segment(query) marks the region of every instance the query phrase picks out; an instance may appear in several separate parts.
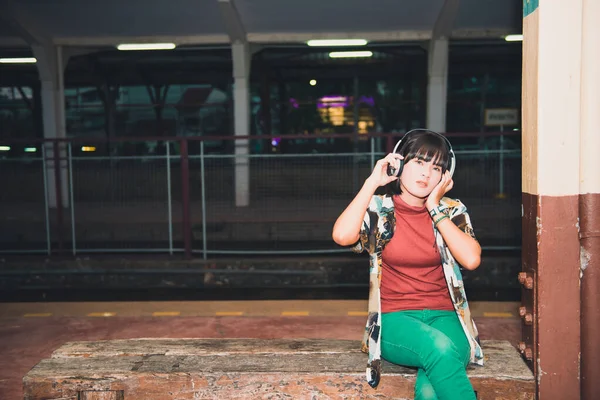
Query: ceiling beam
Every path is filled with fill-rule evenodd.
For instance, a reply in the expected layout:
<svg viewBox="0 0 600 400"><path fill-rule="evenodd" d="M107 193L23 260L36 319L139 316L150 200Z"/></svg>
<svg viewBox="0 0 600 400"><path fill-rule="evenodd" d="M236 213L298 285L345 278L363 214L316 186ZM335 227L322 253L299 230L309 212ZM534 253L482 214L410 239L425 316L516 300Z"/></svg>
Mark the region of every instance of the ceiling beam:
<svg viewBox="0 0 600 400"><path fill-rule="evenodd" d="M430 30L412 30L410 31L376 31L372 32L368 31L342 32L280 32L248 33L248 39L250 43L304 43L309 40L338 39L365 39L370 42L412 41L428 40L431 36Z"/></svg>
<svg viewBox="0 0 600 400"><path fill-rule="evenodd" d="M240 15L235 5L234 0L218 0L219 7L227 32L232 43L248 43L247 33Z"/></svg>
<svg viewBox="0 0 600 400"><path fill-rule="evenodd" d="M434 36L432 30L397 30L399 31L337 32L315 32L311 33L303 32L272 32L256 33L248 32L247 37L249 42L259 44L293 44L303 43L313 39L364 39L370 42L419 42L431 40ZM448 38L457 39L500 39L513 31L507 28L489 29L451 29L450 25L451 30L447 32Z"/></svg>
<svg viewBox="0 0 600 400"><path fill-rule="evenodd" d="M53 41L55 45L70 46L74 46L97 47L101 50L114 49L116 45L123 43L174 43L178 46L197 45L228 44L230 39L227 34L208 34L204 35L167 35L145 36L104 36L100 35L96 36L56 36Z"/></svg>
<svg viewBox="0 0 600 400"><path fill-rule="evenodd" d="M432 30L411 30L405 31L359 32L354 33L348 32L323 32L309 33L291 32L247 33L247 39L249 43L260 44L301 44L312 39L334 39L357 38L365 39L371 42L418 42L430 40L432 36ZM150 36L57 36L51 39L54 45L94 48L98 51L107 50L113 50L117 44L122 43L166 42L175 43L179 46L229 45L231 40L228 34L206 34L204 35ZM461 28L452 30L450 37L454 39L501 39L514 31L508 28L478 29ZM27 46L27 42L22 37L0 37L0 45L9 48ZM0 20L7 21L6 14L0 10ZM32 35L31 39L36 39Z"/></svg>

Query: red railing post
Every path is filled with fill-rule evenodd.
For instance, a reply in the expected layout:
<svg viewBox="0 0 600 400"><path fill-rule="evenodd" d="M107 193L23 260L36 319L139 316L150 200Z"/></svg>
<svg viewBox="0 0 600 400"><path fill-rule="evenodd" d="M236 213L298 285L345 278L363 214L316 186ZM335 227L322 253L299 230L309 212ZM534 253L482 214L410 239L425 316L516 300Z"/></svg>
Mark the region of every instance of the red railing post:
<svg viewBox="0 0 600 400"><path fill-rule="evenodd" d="M190 203L189 172L188 143L187 139L181 139L180 143L181 153L181 163L182 197L182 230L184 246L184 253L186 258L191 258L191 226Z"/></svg>
<svg viewBox="0 0 600 400"><path fill-rule="evenodd" d="M58 249L61 254L63 250L63 248L64 234L63 236L64 228L63 206L62 191L61 172L60 142L55 140L53 143L53 155L54 167L55 185L56 207L57 217Z"/></svg>

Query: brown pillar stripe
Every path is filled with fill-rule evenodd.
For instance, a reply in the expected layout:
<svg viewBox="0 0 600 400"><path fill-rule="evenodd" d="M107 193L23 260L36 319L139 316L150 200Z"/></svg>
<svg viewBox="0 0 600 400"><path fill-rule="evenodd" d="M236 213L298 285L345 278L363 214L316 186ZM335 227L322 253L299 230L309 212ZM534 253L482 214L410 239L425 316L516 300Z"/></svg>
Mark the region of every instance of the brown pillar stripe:
<svg viewBox="0 0 600 400"><path fill-rule="evenodd" d="M534 280L531 289L524 286L522 290L523 303L534 318L534 324L528 325L523 318L522 327L524 341L529 343L534 357L531 364L536 375L540 394L561 393L557 398L572 398L573 391L579 392L580 313L579 308L579 267L580 247L577 224L578 212L578 196L542 196L523 193L523 269Z"/></svg>

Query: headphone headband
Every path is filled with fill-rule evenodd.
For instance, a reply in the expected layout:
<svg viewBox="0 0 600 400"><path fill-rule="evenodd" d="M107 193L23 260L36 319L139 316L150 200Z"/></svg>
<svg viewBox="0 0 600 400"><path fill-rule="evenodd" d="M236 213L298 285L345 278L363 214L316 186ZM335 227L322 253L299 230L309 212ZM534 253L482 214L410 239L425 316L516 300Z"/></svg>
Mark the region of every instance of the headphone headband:
<svg viewBox="0 0 600 400"><path fill-rule="evenodd" d="M422 128L416 128L418 129L413 129L405 133L403 137L398 141L393 150L393 153L397 153L397 151L400 147L403 142L407 137L408 135L413 133L424 132L431 133L440 137L445 141L449 148L450 164L449 169L451 177L454 172L456 164L456 160L454 152L451 144L449 140L445 136L440 133L430 130ZM401 171L397 172L400 173Z"/></svg>

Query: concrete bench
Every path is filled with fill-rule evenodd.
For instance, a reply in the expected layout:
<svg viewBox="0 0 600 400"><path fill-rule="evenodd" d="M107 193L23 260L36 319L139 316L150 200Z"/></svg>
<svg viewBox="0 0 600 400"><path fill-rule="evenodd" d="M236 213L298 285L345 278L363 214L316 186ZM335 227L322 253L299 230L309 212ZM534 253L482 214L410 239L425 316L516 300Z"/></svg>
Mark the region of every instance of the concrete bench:
<svg viewBox="0 0 600 400"><path fill-rule="evenodd" d="M55 351L49 359L42 360L23 378L24 400L133 400L234 399L412 399L416 374L414 370L384 363L384 375L378 389L372 389L365 380L366 354L360 352L360 342L347 340L283 339L133 339L67 343ZM535 385L532 374L516 350L507 341L483 341L482 345L486 354L486 366L469 368L469 375L480 400L502 399L519 400L534 399Z"/></svg>

